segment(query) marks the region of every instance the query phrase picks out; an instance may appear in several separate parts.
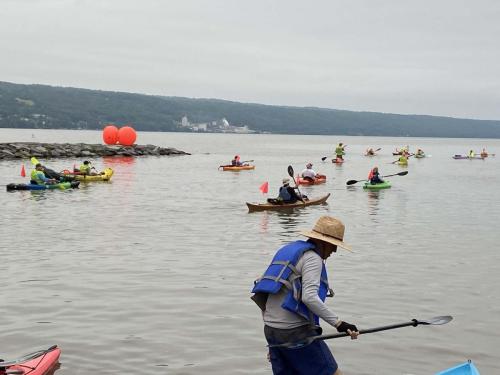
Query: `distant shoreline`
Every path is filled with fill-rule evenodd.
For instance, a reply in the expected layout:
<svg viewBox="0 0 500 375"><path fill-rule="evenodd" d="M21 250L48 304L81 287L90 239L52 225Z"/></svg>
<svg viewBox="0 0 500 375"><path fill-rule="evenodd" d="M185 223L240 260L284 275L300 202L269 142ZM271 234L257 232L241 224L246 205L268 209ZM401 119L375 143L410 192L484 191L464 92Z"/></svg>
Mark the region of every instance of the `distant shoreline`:
<svg viewBox="0 0 500 375"><path fill-rule="evenodd" d="M157 130L143 130L140 132L153 133L193 134L198 135L215 135L250 136L271 135L278 136L282 135L287 136L316 136L339 137L345 137L390 138L399 138L408 139L415 138L438 139L463 139L486 140L500 140L500 137L464 137L436 136L415 136L409 135L403 136L381 135L365 135L359 134L355 135L345 134L314 134L306 133L302 134L292 133L272 133L268 132L248 133L235 133L213 132L175 131L167 130L169 131ZM9 130L42 131L56 131L60 130L69 131L82 131L101 132L103 129L84 129L62 128L44 128L0 127L0 131L3 129Z"/></svg>

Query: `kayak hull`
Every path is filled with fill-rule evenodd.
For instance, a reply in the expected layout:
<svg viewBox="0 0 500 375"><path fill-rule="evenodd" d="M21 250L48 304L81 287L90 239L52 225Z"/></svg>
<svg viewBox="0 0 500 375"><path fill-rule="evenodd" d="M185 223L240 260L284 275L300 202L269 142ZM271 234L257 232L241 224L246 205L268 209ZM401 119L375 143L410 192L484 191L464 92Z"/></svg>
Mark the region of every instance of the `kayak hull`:
<svg viewBox="0 0 500 375"><path fill-rule="evenodd" d="M315 177L314 181L309 181L311 180L300 178L302 177L297 177L296 182L300 185L314 185L326 183L326 176Z"/></svg>
<svg viewBox="0 0 500 375"><path fill-rule="evenodd" d="M46 351L40 351L40 355L33 359L6 367L6 373L18 371L19 375L46 375L53 372L51 371L56 369L59 363L59 359L61 351L56 345ZM4 373L0 369L0 374Z"/></svg>
<svg viewBox="0 0 500 375"><path fill-rule="evenodd" d="M379 190L391 188L391 186L390 182L386 181L382 182L384 183L374 184L372 184L368 182L364 184L363 188L369 190Z"/></svg>
<svg viewBox="0 0 500 375"><path fill-rule="evenodd" d="M113 169L111 168L106 168L101 174L97 175L87 175L76 173L65 173L66 176L70 176L74 177L75 180L86 182L105 181L109 181L113 175L114 173Z"/></svg>
<svg viewBox="0 0 500 375"><path fill-rule="evenodd" d="M222 166L222 170L225 171L236 171L251 170L255 169L255 166L253 165L249 165L247 166Z"/></svg>
<svg viewBox="0 0 500 375"><path fill-rule="evenodd" d="M332 163L339 164L343 164L345 160L341 159L337 159L339 158L335 159L332 159Z"/></svg>
<svg viewBox="0 0 500 375"><path fill-rule="evenodd" d="M437 373L434 375L480 375L479 371L477 369L471 361L469 361L462 364Z"/></svg>
<svg viewBox="0 0 500 375"><path fill-rule="evenodd" d="M64 190L72 188L78 188L80 181L73 181L71 182L65 182L49 185L25 184L18 184L12 183L7 185L6 188L7 191L30 190L53 190L57 189Z"/></svg>
<svg viewBox="0 0 500 375"><path fill-rule="evenodd" d="M451 158L458 160L464 159L473 160L484 160L485 158L480 156L468 157L470 156L462 155L455 155Z"/></svg>
<svg viewBox="0 0 500 375"><path fill-rule="evenodd" d="M296 208L301 208L312 205L317 205L325 203L329 197L330 193L326 195L318 198L312 198L304 203L300 201L292 204L282 204L260 203L262 204L254 203L246 203L249 210L249 212L253 212L271 210L288 210Z"/></svg>

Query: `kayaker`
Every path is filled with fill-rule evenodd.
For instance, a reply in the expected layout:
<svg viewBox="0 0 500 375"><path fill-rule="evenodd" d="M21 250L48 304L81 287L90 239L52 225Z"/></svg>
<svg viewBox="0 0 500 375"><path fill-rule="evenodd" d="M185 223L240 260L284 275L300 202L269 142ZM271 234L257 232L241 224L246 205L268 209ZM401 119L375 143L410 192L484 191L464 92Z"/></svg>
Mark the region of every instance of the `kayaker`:
<svg viewBox="0 0 500 375"><path fill-rule="evenodd" d="M419 148L416 153L417 158L418 157L422 157L426 155L425 154L423 150Z"/></svg>
<svg viewBox="0 0 500 375"><path fill-rule="evenodd" d="M306 166L306 170L305 168L301 173L301 177L306 180L313 182L314 182L315 179L317 175L317 173L312 169L313 165L312 163L308 163Z"/></svg>
<svg viewBox="0 0 500 375"><path fill-rule="evenodd" d="M482 158L488 157L488 154L486 150L484 149L486 148L483 148L480 155Z"/></svg>
<svg viewBox="0 0 500 375"><path fill-rule="evenodd" d="M65 179L65 177L59 173L54 170L50 169L43 165L42 164L43 171L45 176L50 179L54 179L60 181L66 180Z"/></svg>
<svg viewBox="0 0 500 375"><path fill-rule="evenodd" d="M375 154L375 150L374 152L373 148L369 148L366 150L366 154L364 155L369 156L374 156Z"/></svg>
<svg viewBox="0 0 500 375"><path fill-rule="evenodd" d="M472 150L470 150L468 156L470 158L474 158L475 156L475 152Z"/></svg>
<svg viewBox="0 0 500 375"><path fill-rule="evenodd" d="M337 161L338 159L343 160L343 155L345 155L345 150L344 150L347 145L343 145L343 143L339 143L335 150L336 157Z"/></svg>
<svg viewBox="0 0 500 375"><path fill-rule="evenodd" d="M404 152L403 153L399 158L397 162L402 165L408 164L408 155L409 157L408 153Z"/></svg>
<svg viewBox="0 0 500 375"><path fill-rule="evenodd" d="M235 156L231 162L231 165L234 166L240 166L244 165L240 162L240 157L239 155L235 155Z"/></svg>
<svg viewBox="0 0 500 375"><path fill-rule="evenodd" d="M295 203L298 201L304 201L304 197L301 196L297 193L296 188L290 186L290 178L284 178L282 181L283 185L280 187L279 192L278 200L284 203Z"/></svg>
<svg viewBox="0 0 500 375"><path fill-rule="evenodd" d="M37 163L34 170L32 170L31 175L31 179L30 183L33 184L40 185L49 184L54 184L57 182L55 179L51 179L46 177L43 171L43 166L39 163Z"/></svg>
<svg viewBox="0 0 500 375"><path fill-rule="evenodd" d="M382 183L384 183L384 180L381 179L379 175L378 167L374 167L370 172L368 176L368 180L370 181L370 184L374 185Z"/></svg>
<svg viewBox="0 0 500 375"><path fill-rule="evenodd" d="M96 169L91 165L91 162L86 160L86 162L85 160L81 166L80 164L79 171L80 173L86 175L97 175L97 173L91 171Z"/></svg>
<svg viewBox="0 0 500 375"><path fill-rule="evenodd" d="M343 242L345 227L341 221L333 217L323 216L316 223L312 231L302 231L301 234L308 237L308 241L294 241L279 249L262 277L255 282L252 299L261 308L264 324L264 333L268 344L272 345L290 342L299 342L309 337L321 334L322 330L319 324L319 318L336 328L338 332L345 332L355 340L359 333L356 326L341 320L324 302L326 296L333 296L333 292L329 287L325 260L340 247L349 250L349 246ZM318 340L302 347L297 348L269 347L269 356L274 374L313 374L336 375L341 374L335 359L324 341Z"/></svg>

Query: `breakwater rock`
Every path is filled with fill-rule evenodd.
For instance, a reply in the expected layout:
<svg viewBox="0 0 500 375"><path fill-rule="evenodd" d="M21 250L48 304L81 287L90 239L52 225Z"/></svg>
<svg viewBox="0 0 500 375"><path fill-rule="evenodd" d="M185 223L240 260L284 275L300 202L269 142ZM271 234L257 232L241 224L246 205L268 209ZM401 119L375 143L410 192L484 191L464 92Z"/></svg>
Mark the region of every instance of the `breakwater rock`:
<svg viewBox="0 0 500 375"><path fill-rule="evenodd" d="M45 143L23 142L17 142L13 143L0 143L0 160L11 159L21 159L34 157L49 158L97 157L108 156L154 156L177 155L191 155L188 153L172 148L165 148L153 145L135 145L131 146L111 145L76 143Z"/></svg>

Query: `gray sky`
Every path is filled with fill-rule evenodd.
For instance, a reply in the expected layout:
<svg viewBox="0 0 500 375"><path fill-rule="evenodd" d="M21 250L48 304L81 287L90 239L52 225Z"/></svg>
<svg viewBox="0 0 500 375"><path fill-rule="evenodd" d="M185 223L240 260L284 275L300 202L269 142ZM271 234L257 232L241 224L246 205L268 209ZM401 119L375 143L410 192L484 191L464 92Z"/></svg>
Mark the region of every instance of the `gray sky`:
<svg viewBox="0 0 500 375"><path fill-rule="evenodd" d="M174 96L218 98L244 102L299 106L315 106L350 110L441 115L459 117L500 120L500 1L496 0L344 0L300 1L294 0L0 0L0 80L18 83L33 83Z"/></svg>

